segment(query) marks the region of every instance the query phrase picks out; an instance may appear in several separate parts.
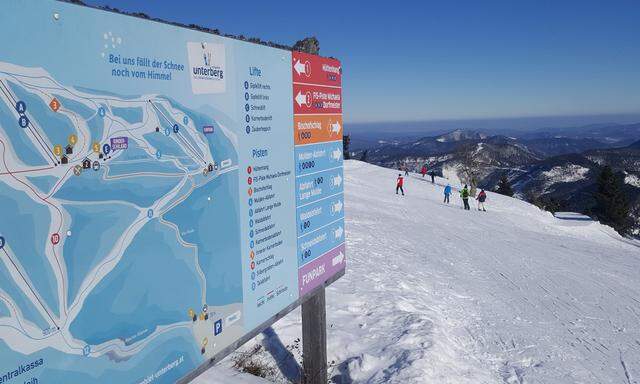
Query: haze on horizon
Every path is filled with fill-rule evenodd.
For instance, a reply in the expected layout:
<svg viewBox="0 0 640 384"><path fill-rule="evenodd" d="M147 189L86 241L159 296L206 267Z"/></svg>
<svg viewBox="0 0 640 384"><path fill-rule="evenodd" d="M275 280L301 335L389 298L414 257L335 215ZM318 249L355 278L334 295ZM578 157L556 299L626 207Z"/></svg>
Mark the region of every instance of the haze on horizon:
<svg viewBox="0 0 640 384"><path fill-rule="evenodd" d="M632 122L640 112L640 2L631 0L601 1L501 1L479 2L468 0L458 2L408 1L391 4L382 1L354 2L324 1L321 9L297 1L261 2L223 2L204 6L201 1L160 2L145 0L84 0L91 5L107 5L131 12L143 12L152 17L189 24L193 23L237 35L252 36L289 45L304 37L315 36L320 40L321 55L339 57L344 67L344 117L346 123L414 121L503 121L523 117L531 124L545 123L546 116L570 125Z"/></svg>

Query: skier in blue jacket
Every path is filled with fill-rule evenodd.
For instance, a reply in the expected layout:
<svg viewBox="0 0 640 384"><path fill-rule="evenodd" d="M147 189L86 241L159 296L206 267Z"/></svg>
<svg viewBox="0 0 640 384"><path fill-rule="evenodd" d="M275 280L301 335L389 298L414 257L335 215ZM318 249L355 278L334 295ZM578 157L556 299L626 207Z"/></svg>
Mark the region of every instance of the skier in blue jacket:
<svg viewBox="0 0 640 384"><path fill-rule="evenodd" d="M444 202L448 204L450 201L450 196L452 192L452 187L449 185L451 184L447 184L444 189Z"/></svg>

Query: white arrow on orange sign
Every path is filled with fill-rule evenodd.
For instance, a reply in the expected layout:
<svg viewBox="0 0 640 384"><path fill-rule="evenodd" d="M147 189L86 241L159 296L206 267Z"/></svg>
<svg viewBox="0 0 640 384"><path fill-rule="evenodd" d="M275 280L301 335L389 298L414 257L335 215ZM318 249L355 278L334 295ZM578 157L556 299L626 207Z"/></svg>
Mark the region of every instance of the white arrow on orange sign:
<svg viewBox="0 0 640 384"><path fill-rule="evenodd" d="M331 124L330 129L331 127L331 134L336 133L334 134L339 134L342 128L338 121L335 121L337 122Z"/></svg>

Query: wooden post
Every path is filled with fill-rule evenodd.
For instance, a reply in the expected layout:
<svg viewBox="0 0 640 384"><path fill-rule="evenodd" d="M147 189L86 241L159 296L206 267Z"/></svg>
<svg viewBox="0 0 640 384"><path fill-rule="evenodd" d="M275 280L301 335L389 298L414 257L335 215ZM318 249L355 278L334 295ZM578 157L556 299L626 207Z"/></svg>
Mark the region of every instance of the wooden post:
<svg viewBox="0 0 640 384"><path fill-rule="evenodd" d="M303 345L303 360L304 384L327 384L328 379L327 370L326 321L325 292L324 286L317 293L302 304L302 323Z"/></svg>

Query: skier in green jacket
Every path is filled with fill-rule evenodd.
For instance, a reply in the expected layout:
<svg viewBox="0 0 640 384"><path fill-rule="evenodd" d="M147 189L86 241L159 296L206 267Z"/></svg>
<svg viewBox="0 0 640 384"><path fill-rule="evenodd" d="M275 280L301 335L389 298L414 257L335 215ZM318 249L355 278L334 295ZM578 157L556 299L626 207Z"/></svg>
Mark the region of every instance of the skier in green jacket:
<svg viewBox="0 0 640 384"><path fill-rule="evenodd" d="M465 210L470 210L469 199L469 192L468 187L466 184L463 189L460 191L460 195L463 201Z"/></svg>

